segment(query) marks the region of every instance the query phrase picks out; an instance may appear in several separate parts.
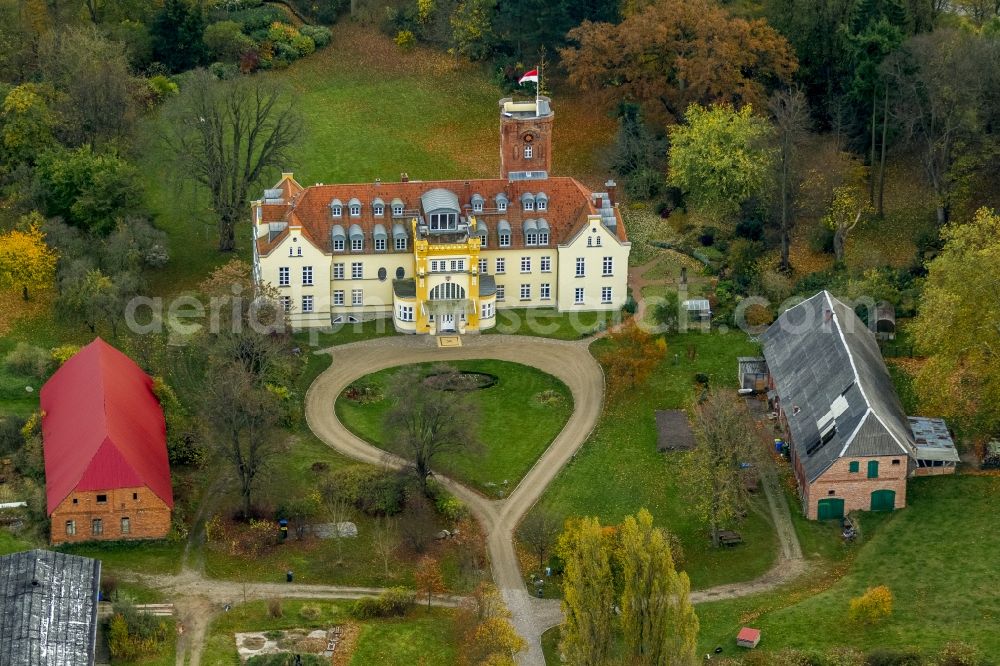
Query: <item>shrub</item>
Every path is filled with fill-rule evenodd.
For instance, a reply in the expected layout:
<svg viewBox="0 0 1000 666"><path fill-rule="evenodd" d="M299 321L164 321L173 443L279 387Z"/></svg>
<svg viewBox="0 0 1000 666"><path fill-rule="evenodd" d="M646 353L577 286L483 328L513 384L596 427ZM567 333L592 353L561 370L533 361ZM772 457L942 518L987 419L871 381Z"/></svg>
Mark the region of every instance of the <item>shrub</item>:
<svg viewBox="0 0 1000 666"><path fill-rule="evenodd" d="M893 608L893 597L889 588L883 584L879 586L868 588L864 594L851 600L849 614L850 620L863 624L874 624L891 615Z"/></svg>
<svg viewBox="0 0 1000 666"><path fill-rule="evenodd" d="M285 17L284 13L276 7L263 5L262 6L233 11L228 14L229 19L240 24L244 32L251 35L258 31L264 31L257 39L266 38L266 32L269 26Z"/></svg>
<svg viewBox="0 0 1000 666"><path fill-rule="evenodd" d="M387 589L377 597L364 597L356 601L351 607L351 615L357 619L362 620L397 616L402 618L415 605L416 595L415 591L396 587Z"/></svg>
<svg viewBox="0 0 1000 666"><path fill-rule="evenodd" d="M283 616L282 602L280 598L273 598L268 600L268 611L269 617L276 619Z"/></svg>
<svg viewBox="0 0 1000 666"><path fill-rule="evenodd" d="M48 369L51 355L43 349L25 342L18 342L14 349L5 356L5 365L11 372L21 375L34 377L39 379L44 377Z"/></svg>
<svg viewBox="0 0 1000 666"><path fill-rule="evenodd" d="M413 49L416 45L416 39L414 33L409 30L399 30L395 36L394 41L401 50L408 51Z"/></svg>
<svg viewBox="0 0 1000 666"><path fill-rule="evenodd" d="M206 27L202 39L213 57L225 62L236 62L245 51L252 49L255 45L253 40L242 31L242 27L238 22L231 20L224 20L212 24Z"/></svg>
<svg viewBox="0 0 1000 666"><path fill-rule="evenodd" d="M25 440L22 434L22 430L27 420L17 415L7 415L0 418L0 456L6 456L20 449Z"/></svg>
<svg viewBox="0 0 1000 666"><path fill-rule="evenodd" d="M63 345L55 347L50 350L50 356L56 367L57 368L62 366L66 361L77 353L81 349L75 345Z"/></svg>
<svg viewBox="0 0 1000 666"><path fill-rule="evenodd" d="M468 513L468 509L464 503L456 497L447 492L443 492L435 498L435 507L438 513L450 521L457 522Z"/></svg>
<svg viewBox="0 0 1000 666"><path fill-rule="evenodd" d="M298 53L299 57L303 57L313 53L317 49L314 42L310 37L300 34L292 39L291 45Z"/></svg>
<svg viewBox="0 0 1000 666"><path fill-rule="evenodd" d="M833 254L834 250L834 239L835 231L824 225L817 225L810 233L808 238L810 250L818 254Z"/></svg>
<svg viewBox="0 0 1000 666"><path fill-rule="evenodd" d="M113 614L109 622L108 643L111 656L116 659L132 661L155 653L168 637L168 628L165 621L148 613L140 612L129 602L113 604Z"/></svg>
<svg viewBox="0 0 1000 666"><path fill-rule="evenodd" d="M635 299L632 295L629 295L625 303L622 307L622 310L626 313L632 315L637 311L637 303Z"/></svg>
<svg viewBox="0 0 1000 666"><path fill-rule="evenodd" d="M300 34L311 38L314 44L317 49L324 47L331 42L332 35L329 29L323 26L304 25L299 28Z"/></svg>
<svg viewBox="0 0 1000 666"><path fill-rule="evenodd" d="M315 621L321 616L322 612L320 606L313 604L304 604L299 611L299 615L304 619L308 621Z"/></svg>
<svg viewBox="0 0 1000 666"><path fill-rule="evenodd" d="M216 78L220 80L230 80L238 76L241 70L240 66L231 63L215 62L208 67L210 73Z"/></svg>
<svg viewBox="0 0 1000 666"><path fill-rule="evenodd" d="M269 26L267 37L273 44L291 44L294 38L298 36L299 32L292 26L286 23L276 21Z"/></svg>
<svg viewBox="0 0 1000 666"><path fill-rule="evenodd" d="M368 515L394 515L402 511L404 500L403 480L399 476L374 467L363 465L356 465L337 470L331 477L331 485L339 490L340 496Z"/></svg>
<svg viewBox="0 0 1000 666"><path fill-rule="evenodd" d="M959 642L953 642L946 645L938 656L935 662L936 666L985 666L986 662L982 658L976 648L967 644Z"/></svg>
<svg viewBox="0 0 1000 666"><path fill-rule="evenodd" d="M625 191L628 196L633 199L637 199L648 200L657 197L663 190L666 180L664 174L652 168L641 168L628 176L625 183Z"/></svg>
<svg viewBox="0 0 1000 666"><path fill-rule="evenodd" d="M715 227L708 226L703 228L699 234L698 239L699 243L705 247L711 247L715 242L717 231Z"/></svg>

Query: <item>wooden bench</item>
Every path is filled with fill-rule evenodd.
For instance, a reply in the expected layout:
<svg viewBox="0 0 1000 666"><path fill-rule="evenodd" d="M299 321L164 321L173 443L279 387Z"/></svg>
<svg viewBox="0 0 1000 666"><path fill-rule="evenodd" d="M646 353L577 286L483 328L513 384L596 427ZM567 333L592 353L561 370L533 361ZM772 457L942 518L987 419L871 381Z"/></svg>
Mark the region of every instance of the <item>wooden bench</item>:
<svg viewBox="0 0 1000 666"><path fill-rule="evenodd" d="M722 546L734 546L742 543L743 541L741 535L736 532L728 530L721 530L719 533L719 541Z"/></svg>

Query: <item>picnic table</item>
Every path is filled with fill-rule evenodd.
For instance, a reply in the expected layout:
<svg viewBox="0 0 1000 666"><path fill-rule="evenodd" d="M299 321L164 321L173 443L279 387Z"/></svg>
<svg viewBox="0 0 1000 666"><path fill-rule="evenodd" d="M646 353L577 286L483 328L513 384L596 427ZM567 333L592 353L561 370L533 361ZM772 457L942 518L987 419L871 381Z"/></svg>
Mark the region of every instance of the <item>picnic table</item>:
<svg viewBox="0 0 1000 666"><path fill-rule="evenodd" d="M741 535L735 531L727 530L721 530L719 533L719 540L721 545L728 546L734 546L743 542Z"/></svg>

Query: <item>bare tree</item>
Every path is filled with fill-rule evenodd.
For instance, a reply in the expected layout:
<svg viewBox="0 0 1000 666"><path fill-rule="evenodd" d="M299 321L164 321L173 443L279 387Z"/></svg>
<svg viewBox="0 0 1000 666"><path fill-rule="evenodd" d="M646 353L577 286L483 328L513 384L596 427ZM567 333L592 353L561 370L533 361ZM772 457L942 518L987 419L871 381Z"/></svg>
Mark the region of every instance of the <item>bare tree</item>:
<svg viewBox="0 0 1000 666"><path fill-rule="evenodd" d="M527 544L538 557L539 569L543 569L546 556L554 546L558 536L562 529L562 522L550 512L543 510L537 510L529 514L519 527L518 534L522 541Z"/></svg>
<svg viewBox="0 0 1000 666"><path fill-rule="evenodd" d="M278 406L275 396L264 387L260 379L235 362L227 362L210 369L203 391L203 416L215 431L214 441L219 453L232 464L238 478L243 517L250 517L252 510L252 495L259 476L278 449L272 431L278 416Z"/></svg>
<svg viewBox="0 0 1000 666"><path fill-rule="evenodd" d="M320 492L328 520L333 523L334 533L334 545L338 564L343 561L343 543L345 535L341 534L340 527L342 523L347 521L351 514L351 502L331 479L321 486Z"/></svg>
<svg viewBox="0 0 1000 666"><path fill-rule="evenodd" d="M394 403L387 414L386 423L389 432L406 450L418 480L425 493L433 461L443 453L466 450L479 444L476 429L478 410L461 390L435 390L425 385L425 372L417 367L400 370L392 378L388 393ZM434 371L439 374L456 371L443 366Z"/></svg>
<svg viewBox="0 0 1000 666"><path fill-rule="evenodd" d="M808 130L809 123L808 102L802 89L794 88L774 93L769 100L769 108L775 128L775 134L778 150L778 157L776 164L778 172L781 251L780 269L787 272L791 268L789 259L791 230L794 226L794 192L798 191L799 171L799 150Z"/></svg>
<svg viewBox="0 0 1000 666"><path fill-rule="evenodd" d="M697 445L686 461L685 477L690 489L690 497L697 512L709 525L714 547L719 547L719 533L724 524L737 518L748 504L749 498L741 472L741 465L753 462L756 451L753 445L754 430L745 406L728 391L715 389L710 392L705 400L697 406L695 432Z"/></svg>
<svg viewBox="0 0 1000 666"><path fill-rule="evenodd" d="M374 552L383 564L384 570L384 574L387 578L390 574L390 562L397 545L397 531L395 522L386 515L377 519L372 529L372 547Z"/></svg>
<svg viewBox="0 0 1000 666"><path fill-rule="evenodd" d="M235 250L235 227L238 220L247 217L250 192L270 171L288 163L291 149L302 133L302 121L289 96L265 77L238 77L230 81L218 81L205 70L193 72L183 94L168 109L168 129L165 139L183 172L209 189L212 207L218 217L219 250L229 252Z"/></svg>

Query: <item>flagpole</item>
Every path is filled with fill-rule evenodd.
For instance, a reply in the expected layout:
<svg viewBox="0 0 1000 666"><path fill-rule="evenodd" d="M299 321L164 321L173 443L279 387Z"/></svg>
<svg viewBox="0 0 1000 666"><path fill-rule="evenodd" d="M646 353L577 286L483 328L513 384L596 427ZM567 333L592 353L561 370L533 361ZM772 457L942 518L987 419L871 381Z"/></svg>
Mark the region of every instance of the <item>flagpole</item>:
<svg viewBox="0 0 1000 666"><path fill-rule="evenodd" d="M538 115L538 109L540 93L540 89L542 69L541 64L537 68L538 79L536 82L536 115Z"/></svg>

